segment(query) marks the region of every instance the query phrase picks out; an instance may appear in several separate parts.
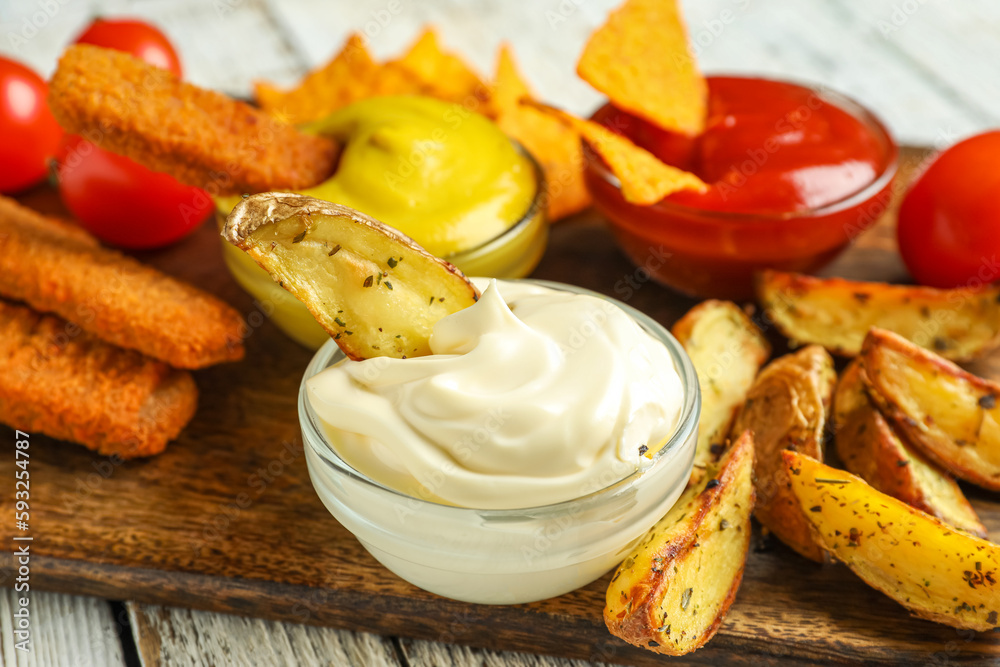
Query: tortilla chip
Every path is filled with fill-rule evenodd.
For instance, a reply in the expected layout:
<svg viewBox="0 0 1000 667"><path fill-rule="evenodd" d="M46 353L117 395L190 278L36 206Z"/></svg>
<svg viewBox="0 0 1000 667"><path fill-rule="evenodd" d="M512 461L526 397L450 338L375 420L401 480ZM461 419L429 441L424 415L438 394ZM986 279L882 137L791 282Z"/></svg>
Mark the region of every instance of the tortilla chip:
<svg viewBox="0 0 1000 667"><path fill-rule="evenodd" d="M411 71L397 62L388 62L378 67L368 80L360 84L365 88L364 97L390 96L395 95L423 95L437 97L433 88L429 84L415 76Z"/></svg>
<svg viewBox="0 0 1000 667"><path fill-rule="evenodd" d="M622 194L626 201L639 205L653 205L674 192L685 190L707 191L708 186L695 175L666 164L644 149L634 144L628 139L592 121L577 118L561 110L528 100L522 102L549 114L574 128L604 161L621 183Z"/></svg>
<svg viewBox="0 0 1000 667"><path fill-rule="evenodd" d="M261 108L291 123L296 124L315 121L323 118L341 107L369 96L369 82L379 69L366 47L364 37L356 32L349 37L341 51L325 66L311 72L292 90L283 91L265 82L255 82L256 101Z"/></svg>
<svg viewBox="0 0 1000 667"><path fill-rule="evenodd" d="M547 217L551 221L556 221L586 208L591 202L583 177L584 158L579 134L571 127L531 107L522 106L519 110L508 112L499 117L496 122L507 135L517 140L538 162L544 173Z"/></svg>
<svg viewBox="0 0 1000 667"><path fill-rule="evenodd" d="M521 107L520 102L522 98L534 98L534 94L520 73L514 60L513 52L509 44L502 43L499 51L494 79L490 91L490 102L491 109L498 118L505 113L509 113Z"/></svg>
<svg viewBox="0 0 1000 667"><path fill-rule="evenodd" d="M661 127L690 135L700 134L704 128L707 110L707 85L689 48L687 33L677 0L626 0L591 37L585 47L577 66L579 76L605 95L618 107L652 122Z"/></svg>
<svg viewBox="0 0 1000 667"><path fill-rule="evenodd" d="M583 156L580 135L572 128L552 116L520 103L522 99L531 97L531 90L518 70L510 46L504 43L499 53L489 106L500 129L519 142L541 165L546 180L547 214L550 221L555 221L584 209L591 203L583 178Z"/></svg>
<svg viewBox="0 0 1000 667"><path fill-rule="evenodd" d="M591 201L583 179L583 155L579 132L548 114L520 104L520 99L531 95L531 91L518 70L509 46L503 45L499 55L495 82L490 88L458 58L443 52L433 31L428 29L402 58L380 65L373 60L360 35L352 35L340 53L326 66L307 75L296 89L285 92L263 82L256 85L257 100L261 107L293 123L305 123L320 120L343 106L369 97L395 95L425 95L469 105L471 96L485 104L476 109L493 118L504 132L519 142L539 163L545 175L548 219L554 221L586 208Z"/></svg>
<svg viewBox="0 0 1000 667"><path fill-rule="evenodd" d="M356 33L351 35L340 52L326 65L309 73L294 89L284 91L266 82L255 83L256 98L260 107L294 125L319 120L346 105L375 96L402 95L426 95L447 101L464 104L473 110L481 110L481 105L489 96L487 87L469 66L456 56L442 51L435 33L428 28L402 58L379 65L372 57L365 45L364 37Z"/></svg>
<svg viewBox="0 0 1000 667"><path fill-rule="evenodd" d="M394 62L410 71L431 89L433 95L443 100L459 103L467 102L470 97L484 102L488 96L486 86L470 67L458 57L442 50L434 29L428 27L403 57Z"/></svg>

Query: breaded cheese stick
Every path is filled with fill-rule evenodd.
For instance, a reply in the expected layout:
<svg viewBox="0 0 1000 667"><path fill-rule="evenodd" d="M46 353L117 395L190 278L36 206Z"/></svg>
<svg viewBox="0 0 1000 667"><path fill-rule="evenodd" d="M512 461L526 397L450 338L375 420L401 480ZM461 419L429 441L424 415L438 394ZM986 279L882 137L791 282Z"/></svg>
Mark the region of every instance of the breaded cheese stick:
<svg viewBox="0 0 1000 667"><path fill-rule="evenodd" d="M242 330L245 326L237 312L219 299L111 249L104 248L79 234L82 230L67 231L57 226L65 224L45 218L9 199L0 197L0 296L25 302L37 311L54 313L106 341L124 348L133 349L178 368L195 369L221 362L240 360L244 354Z"/></svg>
<svg viewBox="0 0 1000 667"><path fill-rule="evenodd" d="M307 188L325 180L334 169L338 148L333 140L304 133L262 111L224 95L184 83L168 71L152 66L125 53L90 45L75 45L66 49L49 84L49 105L59 123L69 132L79 134L103 148L128 157L156 171L168 173L183 183L207 189L212 195Z"/></svg>
<svg viewBox="0 0 1000 667"><path fill-rule="evenodd" d="M197 402L197 390L190 373L171 368L162 362L108 344L55 316L39 314L29 308L0 300L0 358L4 363L0 375L0 421L23 431L40 433L81 444L101 454L130 458L157 454L178 435L194 414Z"/></svg>

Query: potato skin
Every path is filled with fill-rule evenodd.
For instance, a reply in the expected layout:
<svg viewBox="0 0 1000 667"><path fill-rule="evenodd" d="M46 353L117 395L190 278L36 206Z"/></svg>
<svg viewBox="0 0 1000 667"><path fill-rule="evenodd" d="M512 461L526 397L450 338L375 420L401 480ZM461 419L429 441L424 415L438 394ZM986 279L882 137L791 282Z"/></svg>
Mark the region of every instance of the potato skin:
<svg viewBox="0 0 1000 667"><path fill-rule="evenodd" d="M863 370L860 359L855 359L846 368L838 383L834 401L835 438L837 451L847 470L861 477L876 489L929 514L954 527L979 537L987 537L987 531L957 484L951 477L928 462L904 442L869 399Z"/></svg>
<svg viewBox="0 0 1000 667"><path fill-rule="evenodd" d="M736 304L727 301L709 300L696 305L674 324L671 331L688 353L698 375L702 399L702 409L699 421L699 432L690 484L696 484L703 478L710 463L718 460L729 435L730 428L760 368L770 355L770 346L760 330Z"/></svg>
<svg viewBox="0 0 1000 667"><path fill-rule="evenodd" d="M752 477L754 446L751 434L744 433L716 465L711 465L700 483L690 486L667 515L655 525L617 570L607 591L604 620L611 633L634 645L667 655L683 655L701 647L715 635L733 601L741 583L751 535L751 518L754 501Z"/></svg>
<svg viewBox="0 0 1000 667"><path fill-rule="evenodd" d="M771 361L759 374L733 426L733 432L753 431L756 449L755 482L757 497L755 515L760 522L786 544L805 557L818 562L824 562L823 550L816 544L791 492L781 457L781 450L790 449L821 459L823 454L823 437L836 377L831 356L821 347L813 345Z"/></svg>
<svg viewBox="0 0 1000 667"><path fill-rule="evenodd" d="M403 358L430 355L429 339L435 322L475 303L480 293L457 267L431 254L406 235L354 209L304 195L288 193L262 193L244 199L232 210L222 231L222 237L251 256L272 278L301 301L350 359L358 360L381 356Z"/></svg>
<svg viewBox="0 0 1000 667"><path fill-rule="evenodd" d="M996 629L1000 621L1000 546L954 529L925 513L874 489L858 477L823 464L807 455L786 451L781 454L799 508L813 530L816 541L868 584L923 618L955 627L983 631Z"/></svg>
<svg viewBox="0 0 1000 667"><path fill-rule="evenodd" d="M756 278L757 297L767 316L783 334L796 343L821 345L834 354L851 357L859 355L865 335L873 327L890 330L919 345L933 349L947 358L960 361L975 358L1000 345L1000 308L995 307L1000 295L1000 285L946 290L917 286L892 285L885 283L853 281L837 278L822 278L776 271L763 271Z"/></svg>
<svg viewBox="0 0 1000 667"><path fill-rule="evenodd" d="M957 477L991 490L1000 492L1000 384L975 376L943 358L913 344L892 332L874 329L867 336L861 357L870 396L879 409L909 442L930 460Z"/></svg>

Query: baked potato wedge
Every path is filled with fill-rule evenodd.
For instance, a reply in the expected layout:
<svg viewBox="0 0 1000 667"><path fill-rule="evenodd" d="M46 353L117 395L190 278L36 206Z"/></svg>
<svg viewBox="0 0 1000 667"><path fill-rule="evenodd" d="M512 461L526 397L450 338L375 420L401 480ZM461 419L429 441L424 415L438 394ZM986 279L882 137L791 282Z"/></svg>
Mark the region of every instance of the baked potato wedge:
<svg viewBox="0 0 1000 667"><path fill-rule="evenodd" d="M823 551L813 540L809 527L799 511L798 504L790 489L781 455L782 450L789 449L822 459L824 432L836 378L832 358L822 347L812 345L772 361L758 375L733 426L734 434L749 430L754 434L756 453L755 475L756 501L755 515L760 523L790 547L807 558L820 562L824 560Z"/></svg>
<svg viewBox="0 0 1000 667"><path fill-rule="evenodd" d="M630 643L662 654L683 655L701 647L715 634L733 601L741 583L751 535L751 517L754 501L752 477L754 450L752 434L744 433L729 449L718 463L709 464L707 473L698 484L689 486L670 512L651 529L617 570L607 590L604 618L609 632Z"/></svg>
<svg viewBox="0 0 1000 667"><path fill-rule="evenodd" d="M859 353L865 336L870 328L876 327L893 331L913 342L953 360L966 360L979 356L1000 344L1000 286L944 290L935 288L852 281L839 278L821 278L775 271L765 271L757 276L756 288L758 299L768 319L776 324L780 331L795 343L818 344L839 355L853 357Z"/></svg>
<svg viewBox="0 0 1000 667"><path fill-rule="evenodd" d="M920 617L955 627L983 631L996 629L1000 612L1000 546L983 539L957 531L933 517L874 489L858 477L826 465L802 453L787 451L782 454L791 484L791 490L819 543L869 585L884 593Z"/></svg>
<svg viewBox="0 0 1000 667"><path fill-rule="evenodd" d="M474 304L480 293L455 266L434 256L400 232L350 208L302 195L286 193L263 193L244 198L231 212L222 232L225 239L248 253L272 278L304 303L349 358L357 360L380 356L402 358L429 355L429 338L435 321Z"/></svg>
<svg viewBox="0 0 1000 667"><path fill-rule="evenodd" d="M736 304L726 301L708 300L694 307L675 323L671 331L688 353L696 370L701 389L702 405L699 421L699 432L690 484L695 484L705 476L708 465L719 458L728 437L731 424L760 368L770 355L770 346L759 329Z"/></svg>
<svg viewBox="0 0 1000 667"><path fill-rule="evenodd" d="M869 398L860 359L855 359L847 367L839 380L834 399L834 416L836 449L847 470L859 476L876 489L927 513L956 528L980 537L987 537L986 529L954 479L931 464L900 439L894 428L888 423Z"/></svg>
<svg viewBox="0 0 1000 667"><path fill-rule="evenodd" d="M956 476L991 490L1000 490L1000 384L975 376L952 363L888 331L873 329L866 338L861 357L870 396L881 411L910 443L935 463Z"/></svg>

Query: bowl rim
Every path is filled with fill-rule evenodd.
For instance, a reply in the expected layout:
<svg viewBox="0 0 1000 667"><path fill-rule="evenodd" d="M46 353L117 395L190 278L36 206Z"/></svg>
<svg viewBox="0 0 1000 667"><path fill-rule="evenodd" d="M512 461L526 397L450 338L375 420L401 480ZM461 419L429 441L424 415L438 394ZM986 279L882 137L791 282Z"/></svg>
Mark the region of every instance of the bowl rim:
<svg viewBox="0 0 1000 667"><path fill-rule="evenodd" d="M744 74L718 73L707 75L707 78L726 78L772 82L792 85L812 93L824 101L848 113L863 123L868 130L885 144L887 151L885 165L876 178L862 188L821 206L780 213L747 213L735 211L719 211L678 204L664 199L643 208L694 218L698 217L713 221L768 222L815 218L835 214L859 206L877 195L890 184L897 174L899 166L899 146L885 124L874 112L852 97L821 84L812 84L796 80ZM581 140L584 154L585 169L595 174L620 192L622 183L607 167L603 160L595 153L585 141ZM598 109L612 102L608 99Z"/></svg>
<svg viewBox="0 0 1000 667"><path fill-rule="evenodd" d="M665 326L633 307L606 295L582 287L551 281L527 278L514 280L504 279L500 282L526 282L543 287L601 298L620 308L652 336L666 347L679 375L684 393L684 400L677 426L664 444L651 458L651 463L597 490L560 502L534 506L508 509L490 509L450 505L409 495L373 480L352 467L337 454L319 427L318 418L309 403L306 390L306 381L345 356L332 338L318 350L308 364L300 384L297 403L300 425L303 431L304 446L311 447L317 455L340 472L369 487L396 496L405 501L433 507L439 511L461 514L473 512L486 517L504 517L527 514L540 517L565 514L566 510L583 503L593 503L628 491L670 453L678 449L694 435L698 427L701 405L700 385L692 362L683 347ZM324 445L322 450L317 447L316 442Z"/></svg>

